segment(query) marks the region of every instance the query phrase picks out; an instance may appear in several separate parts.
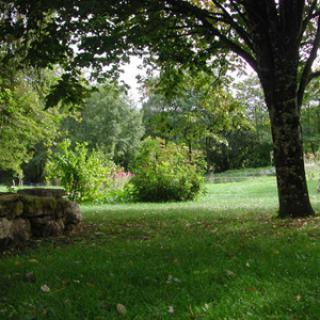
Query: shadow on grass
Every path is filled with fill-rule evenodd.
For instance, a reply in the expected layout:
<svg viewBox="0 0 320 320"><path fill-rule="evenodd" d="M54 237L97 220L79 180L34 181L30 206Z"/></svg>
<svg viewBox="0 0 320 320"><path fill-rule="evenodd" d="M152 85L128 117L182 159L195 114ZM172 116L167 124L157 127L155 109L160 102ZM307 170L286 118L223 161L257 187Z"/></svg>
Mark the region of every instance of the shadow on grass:
<svg viewBox="0 0 320 320"><path fill-rule="evenodd" d="M0 319L118 319L122 316L116 311L116 305L120 303L127 307L127 319L317 319L320 310L319 303L320 294L319 281L320 246L319 218L294 221L273 219L274 212L233 210L217 211L203 208L195 211L191 208L178 208L165 211L159 208L143 211L138 208L128 211L86 211L84 232L67 245L63 240L44 242L35 249L28 249L21 254L4 257L0 260L0 291L6 293L0 297ZM26 272L34 272L35 282L25 280ZM42 292L40 288L45 284L50 288L50 292Z"/></svg>

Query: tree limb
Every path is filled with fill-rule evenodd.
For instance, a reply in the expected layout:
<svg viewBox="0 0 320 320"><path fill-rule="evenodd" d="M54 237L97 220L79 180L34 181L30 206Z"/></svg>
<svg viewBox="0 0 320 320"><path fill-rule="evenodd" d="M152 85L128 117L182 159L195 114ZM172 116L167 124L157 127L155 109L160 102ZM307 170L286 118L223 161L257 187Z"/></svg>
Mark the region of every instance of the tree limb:
<svg viewBox="0 0 320 320"><path fill-rule="evenodd" d="M198 19L203 25L206 34L218 37L223 45L223 47L229 48L232 51L237 54L241 57L255 70L257 70L257 65L256 61L252 55L238 43L230 39L223 34L219 29L214 26L212 22L216 21L214 16L208 11L194 6L188 2L184 0L179 1L175 0L167 0L166 2L171 5L171 10L177 13L181 13L189 15L191 14ZM231 27L230 23L228 23Z"/></svg>
<svg viewBox="0 0 320 320"><path fill-rule="evenodd" d="M313 1L310 6L306 16L304 20L303 21L300 35L300 39L302 39L304 33L307 27L307 26L311 19L315 18L320 12L317 12L317 14L315 17L315 12L314 12L317 6L318 0L313 0Z"/></svg>
<svg viewBox="0 0 320 320"><path fill-rule="evenodd" d="M253 52L254 50L254 46L253 48L252 40L249 34L240 26L239 22L235 21L232 16L231 16L223 5L217 0L212 0L212 1L223 13L224 18L225 16L225 21L236 31L246 44Z"/></svg>
<svg viewBox="0 0 320 320"><path fill-rule="evenodd" d="M213 33L217 36L220 38L222 44L224 44L224 46L228 48L232 51L237 54L245 60L253 69L253 70L257 71L257 63L253 56L249 53L243 48L240 45L229 39L224 35L219 32L219 31L215 34L215 31L217 30L212 30L212 34Z"/></svg>
<svg viewBox="0 0 320 320"><path fill-rule="evenodd" d="M317 71L310 73L309 79L307 84L308 84L314 79L320 77L320 71Z"/></svg>
<svg viewBox="0 0 320 320"><path fill-rule="evenodd" d="M233 9L238 13L239 17L241 17L242 21L248 26L249 25L248 20L245 16L243 12L241 12L240 7L239 9L239 5L238 7L240 1L232 0L230 0L230 3Z"/></svg>
<svg viewBox="0 0 320 320"><path fill-rule="evenodd" d="M313 63L315 60L317 56L317 52L320 44L320 18L319 16L317 23L317 29L313 44L309 57L305 64L300 81L300 83L298 91L298 105L301 106L303 101L304 92L307 85L310 81L310 77Z"/></svg>

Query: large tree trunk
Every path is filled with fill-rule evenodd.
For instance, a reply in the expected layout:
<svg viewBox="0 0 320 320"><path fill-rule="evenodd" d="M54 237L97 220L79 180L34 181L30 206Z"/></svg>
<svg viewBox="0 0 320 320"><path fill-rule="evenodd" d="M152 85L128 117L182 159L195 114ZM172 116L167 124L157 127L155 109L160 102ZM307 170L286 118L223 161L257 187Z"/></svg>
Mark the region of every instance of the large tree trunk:
<svg viewBox="0 0 320 320"><path fill-rule="evenodd" d="M314 212L310 204L307 186L304 164L304 159L302 133L300 123L300 112L295 92L288 97L286 90L283 92L277 91L274 102L268 105L270 114L273 142L274 160L276 171L279 202L279 215L281 218L290 217L304 217L312 215Z"/></svg>

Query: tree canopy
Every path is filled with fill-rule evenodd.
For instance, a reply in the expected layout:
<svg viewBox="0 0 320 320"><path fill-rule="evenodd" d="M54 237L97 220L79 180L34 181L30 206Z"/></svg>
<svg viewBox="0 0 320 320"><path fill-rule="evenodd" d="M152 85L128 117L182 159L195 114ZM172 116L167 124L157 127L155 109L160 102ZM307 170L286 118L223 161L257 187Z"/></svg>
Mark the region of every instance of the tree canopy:
<svg viewBox="0 0 320 320"><path fill-rule="evenodd" d="M187 65L201 64L207 68L214 63L222 64L230 61L226 54L230 51L238 55L259 73L263 60L275 66L282 63L274 58L276 46L284 50L292 44L294 49L294 61L300 62L299 75L299 98L303 94L305 87L312 78L318 76L318 72L312 69L320 39L318 27L319 5L317 0L270 1L262 0L235 1L231 0L167 0L111 1L47 0L39 2L15 0L1 3L2 15L1 28L3 32L2 43L10 43L9 57L18 51L22 57L21 62L29 61L40 66L51 64L60 63L64 66L67 73L79 67L96 67L99 72L102 65L111 64L117 65L121 61L127 61L130 54L145 54L146 60L165 64L174 62ZM21 45L22 38L27 46ZM19 40L19 46L14 46Z"/></svg>

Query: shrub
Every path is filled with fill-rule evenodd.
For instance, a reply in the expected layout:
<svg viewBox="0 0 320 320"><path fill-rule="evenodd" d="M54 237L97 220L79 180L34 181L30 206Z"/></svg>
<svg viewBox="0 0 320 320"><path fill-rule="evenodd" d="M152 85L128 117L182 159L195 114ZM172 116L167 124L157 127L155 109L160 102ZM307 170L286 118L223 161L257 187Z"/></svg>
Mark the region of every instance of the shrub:
<svg viewBox="0 0 320 320"><path fill-rule="evenodd" d="M129 182L133 173L124 171L123 168L118 168L112 175L112 182L109 189L104 195L98 202L100 204L108 204L127 203L135 201L134 192L132 184Z"/></svg>
<svg viewBox="0 0 320 320"><path fill-rule="evenodd" d="M133 186L130 182L120 188L116 188L110 189L98 203L101 204L111 204L128 203L136 201L135 190Z"/></svg>
<svg viewBox="0 0 320 320"><path fill-rule="evenodd" d="M102 197L106 190L110 185L112 180L111 176L115 166L111 161L106 159L104 154L101 151L97 150L88 151L86 144L82 143L77 143L72 149L70 140L65 140L57 146L56 150L49 155L49 159L46 168L47 176L47 180L59 179L61 184L67 192L70 199L83 202L95 201Z"/></svg>
<svg viewBox="0 0 320 320"><path fill-rule="evenodd" d="M146 138L142 143L132 167L133 176L130 181L133 186L135 194L138 200L147 201L177 201L192 200L201 190L204 179L198 168L195 164L188 162L187 152L186 148L170 143L166 145L159 139Z"/></svg>
<svg viewBox="0 0 320 320"><path fill-rule="evenodd" d="M130 180L132 176L132 173L130 172L125 172L123 168L119 168L116 172L113 173L112 178L112 189L116 190L123 189L124 186L127 185Z"/></svg>

